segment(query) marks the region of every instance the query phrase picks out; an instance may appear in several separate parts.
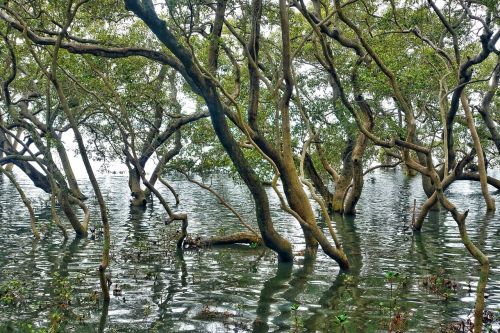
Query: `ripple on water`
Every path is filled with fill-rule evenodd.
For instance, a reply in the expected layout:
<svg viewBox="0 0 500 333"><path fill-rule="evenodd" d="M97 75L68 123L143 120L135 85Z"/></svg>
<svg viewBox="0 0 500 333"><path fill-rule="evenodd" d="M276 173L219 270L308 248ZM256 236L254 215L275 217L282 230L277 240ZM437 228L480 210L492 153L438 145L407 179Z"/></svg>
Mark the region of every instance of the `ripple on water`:
<svg viewBox="0 0 500 333"><path fill-rule="evenodd" d="M420 188L420 177L406 178L398 171L377 170L367 179L355 219L334 217L334 223L345 250L350 255L351 269L347 276L339 275L338 265L320 251L315 264L299 258L294 266L278 266L276 255L247 247L224 247L177 253L173 245L169 248L162 247L162 234L175 232L180 224L163 227L160 204L155 200L143 209L129 209L129 194L126 177L117 175L102 176L99 180L105 194L111 221L112 245L111 279L123 289L122 296L113 296L107 315L107 328L125 332L147 331L154 326L158 331L185 332L251 332L254 320L270 330L289 332L294 324L293 304L300 304L296 313L309 331L334 329L332 316L346 313L349 318L348 329L352 332L368 332L383 331L382 325L391 321L384 308L394 296L403 311L409 314L409 331L420 332L429 330L444 322L466 317L474 304L474 294L468 294L468 284L474 290L478 280L477 266L462 244L456 224L451 217L443 212L431 212L420 235L408 235L404 228L410 224L414 198L420 205L426 197ZM29 225L29 216L12 186L6 181L0 183L0 233L3 237L0 247L0 283L17 276L29 279L29 301L49 303L56 294L54 273L59 272L75 284L74 297L82 301L82 306L72 305L86 315L86 323L98 324L101 319L100 307L83 302L99 287L96 271L100 261L102 240L70 240L63 242L56 229L45 241L33 242ZM450 199L462 210L470 208L467 226L471 239L481 245L492 260L487 308L494 309L500 307L500 259L495 254L500 250L499 225L494 218L484 216L484 205L478 184L461 181L448 190ZM202 235L219 235L241 229L236 218L227 212L210 194L174 174L169 180L181 195L181 203L176 210L189 212L190 233ZM236 184L226 177L214 177L204 180L220 193L255 227L254 207L250 195L243 185ZM294 251L304 249L302 229L295 220L278 209L280 200L267 188L272 208L272 217L278 231L294 243ZM446 301L422 287L421 279L432 274L443 275L458 282L459 291ZM47 225L51 218L49 197L21 176L20 182L33 202L40 224ZM39 311L2 308L0 320L22 318L39 323L48 323L50 307ZM385 275L388 271L398 272L409 279L404 286L394 281L391 297L391 286ZM99 215L95 200L90 199L92 225L100 226ZM164 187L158 187L173 206L174 199ZM82 181L82 191L92 193L90 184Z"/></svg>

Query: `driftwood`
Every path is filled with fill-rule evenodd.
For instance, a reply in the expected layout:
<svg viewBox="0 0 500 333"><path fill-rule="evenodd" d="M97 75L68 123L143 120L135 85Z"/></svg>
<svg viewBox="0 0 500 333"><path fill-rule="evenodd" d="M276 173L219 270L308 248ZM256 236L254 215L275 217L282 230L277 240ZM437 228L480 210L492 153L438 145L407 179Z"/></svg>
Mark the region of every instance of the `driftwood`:
<svg viewBox="0 0 500 333"><path fill-rule="evenodd" d="M265 244L259 233L256 231L246 223L242 216L219 194L210 187L191 178L184 171L177 170L185 176L187 180L208 191L216 197L222 205L229 209L238 219L239 221L248 231L242 232L238 232L228 235L208 237L198 237L194 238L187 236L187 230L188 224L187 219L182 221L182 229L177 243L177 247L182 248L195 248L219 245L244 244ZM165 220L166 225L170 224L178 219L170 217Z"/></svg>
<svg viewBox="0 0 500 333"><path fill-rule="evenodd" d="M251 232L240 232L221 236L215 236L206 238L204 237L199 237L195 238L187 237L184 242L184 247L203 247L219 245L244 244L263 244L263 240Z"/></svg>

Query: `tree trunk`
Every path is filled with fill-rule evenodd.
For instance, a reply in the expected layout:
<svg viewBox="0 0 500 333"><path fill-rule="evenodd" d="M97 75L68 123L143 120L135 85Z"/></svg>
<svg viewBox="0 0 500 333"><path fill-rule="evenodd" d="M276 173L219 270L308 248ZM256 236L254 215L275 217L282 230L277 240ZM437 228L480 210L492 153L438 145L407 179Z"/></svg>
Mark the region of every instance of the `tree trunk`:
<svg viewBox="0 0 500 333"><path fill-rule="evenodd" d="M325 184L320 176L317 172L312 159L308 152L307 154L306 152L304 160L304 169L307 176L312 182L314 186L320 194L326 204L327 203L331 208L332 195Z"/></svg>
<svg viewBox="0 0 500 333"><path fill-rule="evenodd" d="M464 93L461 96L461 102L463 106L467 121L467 124L473 140L475 149L477 153L478 167L478 171L480 179L481 188L485 202L486 202L487 211L495 211L495 202L493 198L489 194L487 178L487 174L484 155L481 143L479 138L471 111L469 106L468 101Z"/></svg>
<svg viewBox="0 0 500 333"><path fill-rule="evenodd" d="M358 147L358 143L353 152L352 166L353 168L353 181L352 189L348 193L344 205L344 214L351 215L355 215L355 209L356 205L360 198L364 182L363 172L363 168L362 155L364 151L366 144L366 137L361 133L358 138L359 141L363 141Z"/></svg>
<svg viewBox="0 0 500 333"><path fill-rule="evenodd" d="M55 145L63 167L70 190L73 196L81 200L88 199L80 190L70 162L65 148L60 140L58 140Z"/></svg>
<svg viewBox="0 0 500 333"><path fill-rule="evenodd" d="M343 164L339 179L335 185L334 193L332 199L332 207L334 213L344 214L344 203L345 193L349 186L350 186L353 175L353 169L352 160L351 156L353 152L355 141L350 136L343 152L342 158Z"/></svg>
<svg viewBox="0 0 500 333"><path fill-rule="evenodd" d="M496 93L500 79L500 56L497 60L497 65L493 73L488 90L483 98L481 105L478 110L484 122L490 133L492 141L493 141L497 148L498 153L500 154L500 134L495 123L490 114L491 104Z"/></svg>
<svg viewBox="0 0 500 333"><path fill-rule="evenodd" d="M73 209L69 200L69 191L66 187L61 187L58 196L58 200L62 209L78 237L87 237L87 228L88 224L85 224L86 220L89 221L84 217L84 223L80 223ZM85 212L86 217L88 212Z"/></svg>
<svg viewBox="0 0 500 333"><path fill-rule="evenodd" d="M436 199L429 200L435 192L435 188L432 181L430 177L424 174L421 174L421 179L422 187L428 199L422 208L424 209L424 219L429 211L437 211L440 209L440 205L439 201L435 198ZM422 153L417 152L416 154L420 164L427 165L427 157ZM422 217L420 216L417 224L417 229L421 228L420 223L422 223ZM445 168L440 169L443 172L439 172L441 179L443 179L445 175L444 172ZM434 203L429 206L432 201ZM445 144L443 145L446 147L448 146ZM420 142L417 143L420 144Z"/></svg>
<svg viewBox="0 0 500 333"><path fill-rule="evenodd" d="M57 41L54 47L50 72L45 72L45 74L52 83L57 93L60 103L72 129L79 149L80 154L93 189L98 202L103 230L104 238L101 263L98 270L100 283L104 301L109 303L110 299L109 290L105 276L105 272L109 264L110 238L110 230L107 210L103 196L91 165L83 139L78 127L78 123L74 115L71 111L67 100L57 76L58 60L58 53L63 37L66 33L76 13L76 8L73 13L69 4L70 8L68 16L64 25L60 33L57 38ZM84 222L81 226L87 231L89 220L89 212L85 211L86 205L79 201L80 206L85 212ZM68 192L64 183L64 190L60 196L66 204L67 197L65 192Z"/></svg>
<svg viewBox="0 0 500 333"><path fill-rule="evenodd" d="M351 158L352 162L352 188L346 197L344 205L344 213L348 215L354 215L357 202L358 202L362 192L364 182L363 163L363 156L368 142L368 138L364 134L360 132L357 138L353 149ZM372 130L374 125L371 110L371 109L363 104L366 103L363 98L360 102L361 108L364 112L364 121L363 126L370 131Z"/></svg>
<svg viewBox="0 0 500 333"><path fill-rule="evenodd" d="M153 186L155 185L161 174L165 168L166 164L170 162L175 156L177 156L182 148L181 135L181 131L182 130L178 129L175 134L175 146L170 150L163 154L153 172L148 182ZM151 192L146 188L145 192L145 196L148 197L150 196ZM176 197L176 201L178 205L178 198L173 190L167 185L166 185L172 192Z"/></svg>
<svg viewBox="0 0 500 333"><path fill-rule="evenodd" d="M478 262L481 266L480 279L476 291L476 301L474 315L474 333L480 333L482 332L484 309L484 295L489 272L489 258L469 239L465 223L466 218L468 214L468 210L463 213L459 213L457 208L444 196L444 187L437 173L433 170L432 161L428 165L429 175L431 176L436 188L435 194L444 208L449 212L457 223L462 241L468 251Z"/></svg>
<svg viewBox="0 0 500 333"><path fill-rule="evenodd" d="M299 221L300 225L303 230L306 243L306 255L313 257L316 255L318 243L327 255L338 263L341 269L349 269L349 263L345 254L339 244L334 247L317 225L315 215L308 197L298 176L293 160L290 161L291 157L287 162L286 158L282 163L280 169L281 178L287 201L290 206L286 211L293 215ZM281 196L282 205L285 204Z"/></svg>
<svg viewBox="0 0 500 333"><path fill-rule="evenodd" d="M145 191L141 186L141 178L138 171L134 166L129 171L129 186L131 193L132 198L129 203L133 206L145 206L147 202L147 197Z"/></svg>
<svg viewBox="0 0 500 333"><path fill-rule="evenodd" d="M51 188L50 183L47 176L37 170L33 165L28 162L20 160L12 159L12 163L25 173L32 181L35 186L41 189L47 193L51 193Z"/></svg>
<svg viewBox="0 0 500 333"><path fill-rule="evenodd" d="M317 228L316 222L316 218L309 199L298 176L293 160L291 161L284 161L284 168L280 169L281 178L285 195L289 204L290 208L299 214L303 220L315 228ZM301 226L303 230L306 246L306 250L313 256L317 251L318 241L312 234L310 230Z"/></svg>
<svg viewBox="0 0 500 333"><path fill-rule="evenodd" d="M18 139L19 141L23 132L23 131L20 127L19 129L18 127L16 135L17 140L13 139L13 142L9 143L12 148L12 150L16 151L17 149L18 143ZM11 172L13 169L14 165L13 163L9 163L5 168L6 171ZM1 155L0 155L1 158L3 156Z"/></svg>
<svg viewBox="0 0 500 333"><path fill-rule="evenodd" d="M265 245L277 252L280 261L289 262L293 261L292 245L275 230L272 221L267 194L260 180L254 170L250 167L237 143L228 128L220 102L215 94L211 94L206 97L207 104L210 110L212 123L218 137L234 164L238 172L249 189L255 202L256 213L259 230L264 241Z"/></svg>
<svg viewBox="0 0 500 333"><path fill-rule="evenodd" d="M457 180L465 180L476 181L480 181L480 175L477 173L466 172L468 173L462 173L457 176ZM487 181L489 185L493 186L498 190L500 190L500 180L489 176L487 176Z"/></svg>

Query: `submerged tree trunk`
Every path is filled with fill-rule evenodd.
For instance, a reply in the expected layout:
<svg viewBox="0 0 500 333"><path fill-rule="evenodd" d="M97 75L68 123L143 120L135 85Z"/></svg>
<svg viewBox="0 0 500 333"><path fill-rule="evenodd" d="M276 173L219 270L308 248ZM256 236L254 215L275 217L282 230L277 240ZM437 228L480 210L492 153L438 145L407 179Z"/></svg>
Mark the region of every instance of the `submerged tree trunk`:
<svg viewBox="0 0 500 333"><path fill-rule="evenodd" d="M426 173L431 177L436 189L435 194L442 205L452 216L457 223L462 241L468 251L478 262L481 266L480 280L477 287L476 294L476 301L474 315L474 333L482 333L484 309L484 296L489 270L489 258L469 239L465 223L469 211L468 210L463 213L459 213L458 209L448 200L444 194L444 188L445 188L433 166L431 154L427 154L428 161ZM447 179L452 178L451 174Z"/></svg>
<svg viewBox="0 0 500 333"><path fill-rule="evenodd" d="M298 176L293 160L285 162L287 164L280 171L285 195L291 209L301 216L301 218L314 228L318 228L316 224L316 218L309 199ZM312 256L316 253L318 245L318 241L308 229L301 226L303 230L306 245L306 249Z"/></svg>
<svg viewBox="0 0 500 333"><path fill-rule="evenodd" d="M434 192L429 196L420 209L418 214L412 227L414 231L421 231L425 219L430 211L435 207L440 205L434 185L433 186ZM460 178L463 174L463 170L467 164L473 160L474 154L474 149L469 154L464 157L456 166L455 170L444 178L441 183L443 190L446 190L455 180ZM427 176L430 182L432 182L431 176ZM423 160L427 162L427 157ZM441 177L439 173L438 171L438 176Z"/></svg>
<svg viewBox="0 0 500 333"><path fill-rule="evenodd" d="M282 152L279 159L274 160L278 168L289 207L288 212L298 219L303 231L306 244L306 253L311 256L315 256L319 244L325 253L337 262L342 269L347 269L349 266L348 260L339 244L334 247L319 228L316 222L316 218L309 199L306 193L294 163L292 147L290 113L290 103L293 92L292 61L290 42L289 9L286 0L279 0L279 6L281 29L282 53L282 69L285 86L283 95L280 104L282 139Z"/></svg>
<svg viewBox="0 0 500 333"><path fill-rule="evenodd" d="M278 254L280 261L289 262L293 261L292 247L288 240L282 237L274 228L272 221L268 198L261 181L245 159L238 144L230 132L225 119L223 110L217 97L213 93L206 98L211 114L212 123L217 134L221 142L234 164L240 175L249 189L255 202L257 221L262 238L266 246L272 249Z"/></svg>
<svg viewBox="0 0 500 333"><path fill-rule="evenodd" d="M348 193L345 200L344 207L344 214L351 215L355 214L355 209L356 205L360 198L364 182L363 171L363 162L362 157L366 144L367 138L362 134L360 134L357 140L357 142L352 155L352 169L353 167L352 189Z"/></svg>
<svg viewBox="0 0 500 333"><path fill-rule="evenodd" d="M332 198L332 209L334 213L344 214L344 201L345 195L351 183L353 175L352 155L355 143L355 140L351 137L349 137L345 148L342 155L342 160L343 164L339 179L336 183L334 192Z"/></svg>
<svg viewBox="0 0 500 333"><path fill-rule="evenodd" d="M467 99L464 93L462 93L461 98L461 102L466 116L467 122L471 136L473 140L474 146L477 153L478 167L478 171L480 179L481 188L485 202L486 202L487 211L495 211L495 203L494 199L490 196L488 188L487 176L487 172L486 168L484 155L482 147L476 128L470 107Z"/></svg>
<svg viewBox="0 0 500 333"><path fill-rule="evenodd" d="M70 223L78 237L86 237L88 228L88 210L85 205L82 205L81 208L84 209L84 218L81 224L79 220L72 207L69 199L70 195L69 190L63 186L58 193L58 200L60 204L61 208L68 219Z"/></svg>
<svg viewBox="0 0 500 333"><path fill-rule="evenodd" d="M489 258L469 239L466 228L465 221L468 214L468 210L463 214L458 214L455 207L447 207L447 209L451 211L452 215L457 223L462 241L470 254L477 260L481 267L479 279L476 291L476 299L474 313L474 333L482 333L483 321L485 305L485 291L489 273Z"/></svg>
<svg viewBox="0 0 500 333"><path fill-rule="evenodd" d="M353 149L351 158L352 162L352 188L346 197L344 205L344 214L351 215L355 214L355 207L360 198L362 191L364 182L363 161L363 156L368 142L368 138L364 134L360 132L357 138ZM374 125L371 110L362 97L358 97L358 103L363 111L364 113L364 120L363 125L367 130L371 131Z"/></svg>
<svg viewBox="0 0 500 333"><path fill-rule="evenodd" d="M142 189L141 184L141 178L139 172L134 166L129 168L129 186L131 193L132 198L130 202L132 206L145 206L147 202L147 198L146 195L145 190Z"/></svg>
<svg viewBox="0 0 500 333"><path fill-rule="evenodd" d="M53 221L60 230L65 240L69 239L68 238L67 232L65 227L64 226L61 222L56 209L56 198L55 191L54 189L51 195L51 213L52 219ZM55 187L55 186L56 185L52 186Z"/></svg>

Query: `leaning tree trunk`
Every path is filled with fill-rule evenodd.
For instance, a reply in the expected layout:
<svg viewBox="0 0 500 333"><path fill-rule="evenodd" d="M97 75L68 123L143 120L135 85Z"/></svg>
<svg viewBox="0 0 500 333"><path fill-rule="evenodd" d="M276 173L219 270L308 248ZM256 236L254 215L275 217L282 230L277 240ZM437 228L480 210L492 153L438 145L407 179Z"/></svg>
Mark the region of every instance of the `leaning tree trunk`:
<svg viewBox="0 0 500 333"><path fill-rule="evenodd" d="M289 212L293 214L298 220L303 230L306 243L306 253L315 255L318 243L325 253L337 262L342 269L348 269L349 264L344 252L338 243L334 247L317 225L315 215L294 163L292 145L290 122L290 102L293 92L293 79L291 70L292 64L290 41L289 12L289 8L286 0L279 0L279 7L281 28L282 50L282 67L285 86L283 95L280 104L282 139L282 148L281 161L278 166L286 197L290 207Z"/></svg>
<svg viewBox="0 0 500 333"><path fill-rule="evenodd" d="M476 128L472 114L472 112L469 106L468 101L464 93L461 96L461 101L466 116L467 122L474 144L475 149L477 153L478 167L478 171L480 179L481 188L485 202L486 202L487 211L495 211L495 202L489 193L488 186L487 178L487 174L484 155L479 137Z"/></svg>
<svg viewBox="0 0 500 333"><path fill-rule="evenodd" d="M55 145L63 167L69 187L74 197L79 198L77 199L84 200L88 198L81 192L74 173L65 148L60 140L58 140Z"/></svg>
<svg viewBox="0 0 500 333"><path fill-rule="evenodd" d="M316 222L316 218L308 197L305 191L298 175L293 161L284 161L284 166L280 170L284 192L288 203L291 209L296 212L301 218L312 226L317 228ZM318 242L312 234L310 230L301 226L302 227L305 239L306 249L311 255L315 254L317 250Z"/></svg>
<svg viewBox="0 0 500 333"><path fill-rule="evenodd" d="M24 160L16 159L16 152L12 147L7 136L11 137L15 137L13 133L12 133L0 123L1 128L0 135L0 144L2 148L0 151L0 157L4 156L3 157L0 163L0 168L11 163L18 167L22 171L30 178L35 186L43 190L47 193L51 193L51 186L47 176L42 173L29 162ZM17 139L16 142L20 142Z"/></svg>
<svg viewBox="0 0 500 333"><path fill-rule="evenodd" d="M443 207L449 211L458 225L459 230L462 241L468 251L478 262L481 266L480 277L476 290L476 300L474 314L474 333L481 333L482 331L484 311L485 305L484 298L489 271L489 258L469 239L465 223L466 218L468 214L468 209L464 214L459 213L457 208L446 198L443 191L443 187L436 172L431 175L436 185L436 194Z"/></svg>
<svg viewBox="0 0 500 333"><path fill-rule="evenodd" d="M15 159L12 159L12 163L16 166L28 176L35 186L41 189L47 193L51 193L51 188L50 183L46 175L40 172L31 164L29 162Z"/></svg>
<svg viewBox="0 0 500 333"><path fill-rule="evenodd" d="M163 183L160 177L167 163L169 163L173 158L179 154L182 148L182 144L181 140L182 138L180 129L178 129L175 134L175 146L162 155L149 180L149 183L154 187L158 179ZM145 191L145 197L149 197L151 193L147 187ZM177 204L178 198L172 188L168 185L166 185L176 197Z"/></svg>
<svg viewBox="0 0 500 333"><path fill-rule="evenodd" d="M35 130L30 131L33 140L38 150L42 152L47 165L47 173L51 175L55 181L58 188L57 197L61 207L78 237L85 237L87 233L89 218L89 214L88 209L85 204L78 199L73 197L69 188L66 182L66 179L64 175L58 168L53 159L51 151L48 146L44 146L42 139L38 132ZM84 219L81 224L72 206L72 204L76 202L84 212ZM53 190L50 184L50 180L48 180L50 189Z"/></svg>
<svg viewBox="0 0 500 333"><path fill-rule="evenodd" d="M59 49L62 42L63 38L76 14L77 6L73 12L71 1L68 8L68 15L55 44L52 57L52 61L50 71L43 72L52 83L55 89L64 113L68 120L75 137L82 160L96 197L98 202L101 220L104 234L102 256L101 262L98 270L101 289L103 293L103 298L105 302L110 302L109 287L105 275L106 270L109 265L110 253L110 228L106 205L103 196L91 165L85 145L80 131L78 127L78 123L72 111L70 110L68 102L57 76L58 61ZM88 218L86 212L86 220L84 223L85 232L87 231L88 223ZM59 196L65 203L68 198L64 193ZM86 209L84 203L79 203L82 209ZM33 56L35 57L34 51Z"/></svg>
<svg viewBox="0 0 500 333"><path fill-rule="evenodd" d="M304 160L304 170L307 176L312 182L314 186L322 197L324 202L331 208L332 195L328 189L327 185L326 185L321 177L318 173L315 167L312 159L308 152L307 154L306 152Z"/></svg>
<svg viewBox="0 0 500 333"><path fill-rule="evenodd" d="M17 150L18 142L18 140L20 140L23 130L21 128L17 129L16 138L17 139L13 139L13 143L12 141L11 143L12 148L14 151ZM11 172L13 169L14 165L13 163L9 163L6 167L5 170ZM1 158L3 156L1 155L0 155Z"/></svg>
<svg viewBox="0 0 500 333"><path fill-rule="evenodd" d="M255 202L257 221L260 232L265 245L274 250L278 254L280 261L288 262L293 261L292 245L275 230L272 221L268 198L261 181L257 175L247 162L238 144L230 132L225 119L222 105L214 92L206 97L207 102L211 115L212 124L219 139L233 162L238 172L249 189Z"/></svg>

